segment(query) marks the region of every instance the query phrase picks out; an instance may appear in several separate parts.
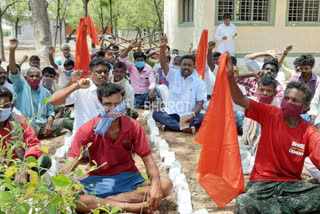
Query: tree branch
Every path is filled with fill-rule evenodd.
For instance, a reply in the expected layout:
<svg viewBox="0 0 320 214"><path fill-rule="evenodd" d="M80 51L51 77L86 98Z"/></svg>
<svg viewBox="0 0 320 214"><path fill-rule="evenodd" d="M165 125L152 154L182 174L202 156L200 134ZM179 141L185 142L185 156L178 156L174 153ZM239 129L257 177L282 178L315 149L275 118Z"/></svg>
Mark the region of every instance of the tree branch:
<svg viewBox="0 0 320 214"><path fill-rule="evenodd" d="M4 10L0 13L0 17L2 17L8 8L14 5L16 3L14 2L9 4L3 9Z"/></svg>

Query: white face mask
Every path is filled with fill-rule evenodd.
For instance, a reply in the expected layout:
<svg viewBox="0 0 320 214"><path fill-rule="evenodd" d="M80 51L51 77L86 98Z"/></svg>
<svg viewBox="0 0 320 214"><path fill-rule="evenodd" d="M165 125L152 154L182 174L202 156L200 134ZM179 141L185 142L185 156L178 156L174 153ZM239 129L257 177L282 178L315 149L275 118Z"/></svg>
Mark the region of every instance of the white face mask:
<svg viewBox="0 0 320 214"><path fill-rule="evenodd" d="M5 121L10 117L12 110L11 108L6 108L2 109L2 110L0 114L0 122L4 122Z"/></svg>

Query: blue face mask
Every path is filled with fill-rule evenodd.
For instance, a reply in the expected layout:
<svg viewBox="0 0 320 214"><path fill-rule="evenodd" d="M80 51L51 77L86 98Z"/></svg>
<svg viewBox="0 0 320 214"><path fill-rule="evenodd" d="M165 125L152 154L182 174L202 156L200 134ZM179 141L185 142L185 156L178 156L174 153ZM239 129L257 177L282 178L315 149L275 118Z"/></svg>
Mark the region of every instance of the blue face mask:
<svg viewBox="0 0 320 214"><path fill-rule="evenodd" d="M143 61L136 61L135 64L136 67L139 68L143 68L145 66L145 62Z"/></svg>
<svg viewBox="0 0 320 214"><path fill-rule="evenodd" d="M11 111L11 108L5 108L3 109L2 110L0 114L1 115L0 122L4 122L5 121L10 117L12 109Z"/></svg>
<svg viewBox="0 0 320 214"><path fill-rule="evenodd" d="M68 77L70 77L74 70L75 69L72 69L67 71L66 70L65 75Z"/></svg>

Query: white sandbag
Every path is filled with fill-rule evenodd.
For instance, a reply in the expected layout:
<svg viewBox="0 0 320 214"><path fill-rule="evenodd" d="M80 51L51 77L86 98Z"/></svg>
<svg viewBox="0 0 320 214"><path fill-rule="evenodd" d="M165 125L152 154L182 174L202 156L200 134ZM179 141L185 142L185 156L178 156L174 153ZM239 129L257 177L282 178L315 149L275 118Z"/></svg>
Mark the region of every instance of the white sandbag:
<svg viewBox="0 0 320 214"><path fill-rule="evenodd" d="M165 169L169 169L172 163L175 162L176 158L175 160L175 153L171 151L170 151L165 155L164 160L164 167Z"/></svg>

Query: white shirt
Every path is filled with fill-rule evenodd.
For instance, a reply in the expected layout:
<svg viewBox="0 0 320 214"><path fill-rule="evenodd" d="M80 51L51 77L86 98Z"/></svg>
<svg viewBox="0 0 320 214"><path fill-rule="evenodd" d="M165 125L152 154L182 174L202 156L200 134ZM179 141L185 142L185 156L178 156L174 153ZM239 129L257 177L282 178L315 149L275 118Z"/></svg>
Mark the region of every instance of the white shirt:
<svg viewBox="0 0 320 214"><path fill-rule="evenodd" d="M217 27L215 37L218 41L217 51L221 53L223 53L227 51L231 54L230 55L234 56L235 51L234 50L234 39L237 37L233 36L236 33L238 33L236 27L233 23L230 23L229 26L228 26L223 23L224 24L221 24ZM225 36L228 38L225 40L221 39Z"/></svg>
<svg viewBox="0 0 320 214"><path fill-rule="evenodd" d="M218 71L218 67L216 64L214 69L213 73L207 64L206 66L205 75L205 79L207 95L212 95L212 92L215 84L217 72Z"/></svg>
<svg viewBox="0 0 320 214"><path fill-rule="evenodd" d="M170 85L169 90L168 102L164 110L169 114L178 114L179 116L183 116L191 113L194 109L197 101L206 101L207 94L206 91L206 86L204 80L200 79L195 69L192 74L185 79L182 77L180 68L179 70L169 68L169 73L165 76Z"/></svg>
<svg viewBox="0 0 320 214"><path fill-rule="evenodd" d="M59 75L58 86L59 88L63 88L69 83L70 79L70 78L66 76L65 72L63 72L62 67L58 66L58 69L56 71Z"/></svg>
<svg viewBox="0 0 320 214"><path fill-rule="evenodd" d="M73 134L77 133L76 132L82 125L96 117L99 114L96 107L95 102L97 99L98 101L97 94L97 86L90 79L90 87L86 89L79 89L73 92L66 100L66 105L69 105L74 104L75 118L73 129Z"/></svg>

